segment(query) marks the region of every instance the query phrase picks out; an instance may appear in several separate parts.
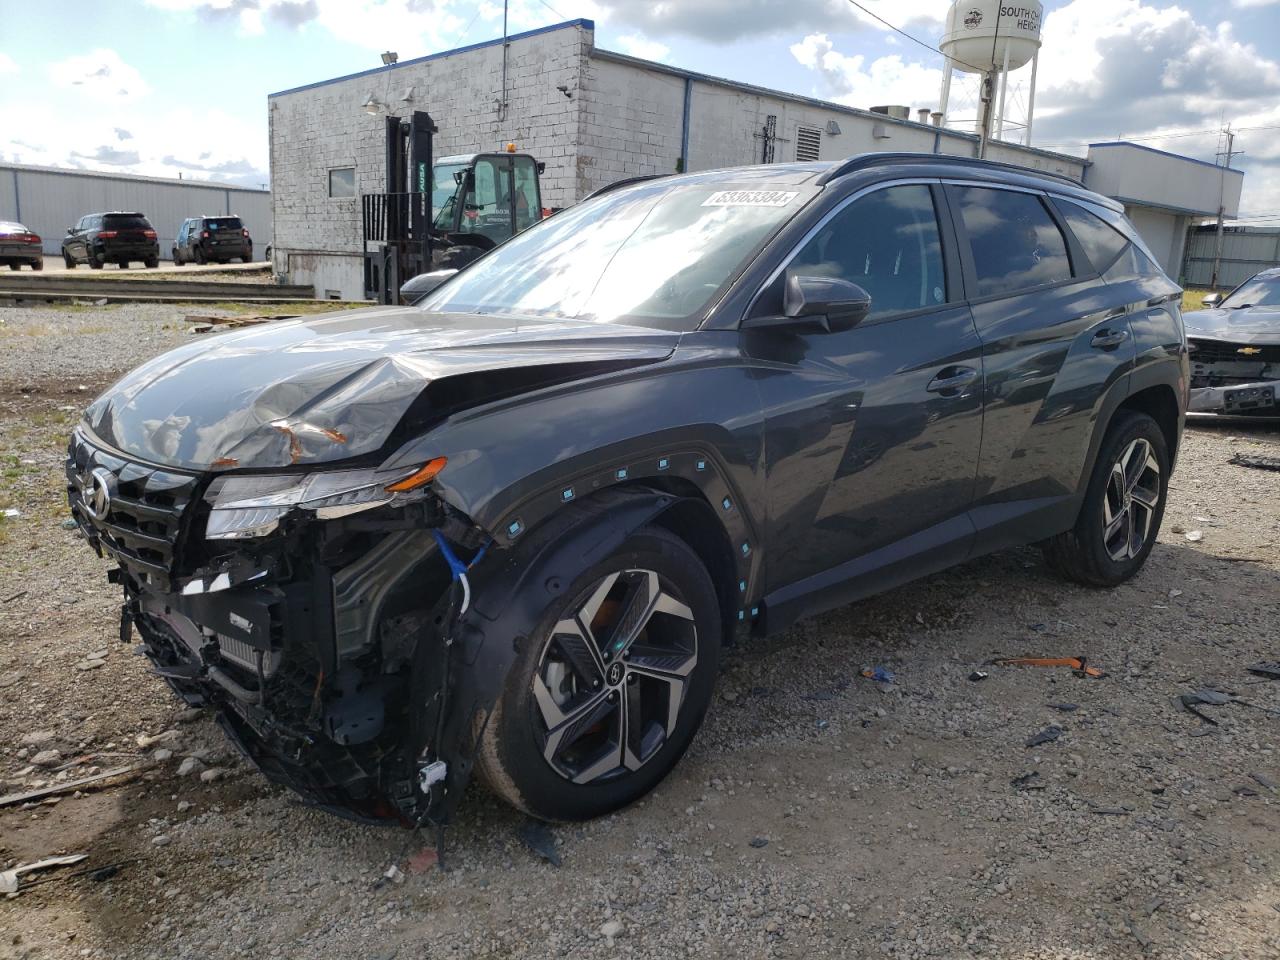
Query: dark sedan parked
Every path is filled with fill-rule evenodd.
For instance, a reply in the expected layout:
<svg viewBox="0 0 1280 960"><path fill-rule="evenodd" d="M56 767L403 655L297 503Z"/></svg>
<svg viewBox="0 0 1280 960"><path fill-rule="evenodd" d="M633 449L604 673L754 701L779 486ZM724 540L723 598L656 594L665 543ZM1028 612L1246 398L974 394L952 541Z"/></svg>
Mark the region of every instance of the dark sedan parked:
<svg viewBox="0 0 1280 960"><path fill-rule="evenodd" d="M1185 317L1191 354L1190 414L1247 418L1280 418L1280 267L1261 272L1243 283L1224 298L1215 293L1204 298L1207 309L1187 313Z"/></svg>
<svg viewBox="0 0 1280 960"><path fill-rule="evenodd" d="M70 444L66 470L71 511L89 543L118 562L124 637L137 628L156 671L190 702L213 704L226 731L267 775L331 811L416 824L448 819L474 770L507 801L537 817L577 821L622 807L656 786L687 749L710 703L720 660L737 629L770 635L805 617L998 549L1042 542L1050 567L1085 585L1114 587L1142 568L1159 531L1186 406L1187 359L1178 288L1154 263L1118 205L1068 181L1022 169L940 156L873 154L838 162L783 164L665 177L609 189L520 233L445 281L417 307L373 308L237 331L160 356L129 374L90 405Z"/></svg>
<svg viewBox="0 0 1280 960"><path fill-rule="evenodd" d="M159 267L159 246L156 232L145 216L140 213L113 212L88 215L81 218L75 227L69 228L62 242L62 253L67 268L73 268L80 263L87 263L92 269L101 269L106 262L115 263L124 269L132 262L139 261L153 269Z"/></svg>
<svg viewBox="0 0 1280 960"><path fill-rule="evenodd" d="M7 264L11 270L19 270L23 264L27 264L34 270L43 270L42 238L20 223L13 221L0 221L0 264Z"/></svg>

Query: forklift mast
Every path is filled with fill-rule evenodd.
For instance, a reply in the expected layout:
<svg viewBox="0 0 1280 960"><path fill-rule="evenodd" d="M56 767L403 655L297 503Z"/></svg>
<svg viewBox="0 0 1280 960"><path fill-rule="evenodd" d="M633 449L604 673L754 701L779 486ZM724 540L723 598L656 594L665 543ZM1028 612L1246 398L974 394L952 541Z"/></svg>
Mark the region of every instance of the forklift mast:
<svg viewBox="0 0 1280 960"><path fill-rule="evenodd" d="M438 131L428 113L414 110L408 122L397 116L387 116L385 123L386 193L361 195L362 205L365 297L386 304L397 304L399 287L412 277L431 268L431 183L433 134Z"/></svg>

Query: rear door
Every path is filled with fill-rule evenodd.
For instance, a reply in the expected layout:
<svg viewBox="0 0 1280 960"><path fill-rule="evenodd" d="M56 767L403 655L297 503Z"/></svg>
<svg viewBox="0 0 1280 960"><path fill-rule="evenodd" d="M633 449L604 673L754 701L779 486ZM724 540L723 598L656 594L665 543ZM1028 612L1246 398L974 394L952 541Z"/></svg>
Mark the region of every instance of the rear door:
<svg viewBox="0 0 1280 960"><path fill-rule="evenodd" d="M766 464L770 502L768 579L778 601L808 593L811 610L846 600L855 580L867 573L891 574L904 563L939 569L966 555L973 531L969 518L981 436L981 346L960 286L960 272L940 185L919 181L881 185L855 194L820 221L754 305L752 314L781 313L781 283L787 274L839 277L861 285L872 297L871 314L854 329L835 333L749 329L742 334L745 352L776 364L777 374L759 380L766 418Z"/></svg>
<svg viewBox="0 0 1280 960"><path fill-rule="evenodd" d="M981 552L1040 539L1069 527L1074 520L1082 476L1094 430L1109 399L1124 395L1133 364L1134 344L1128 316L1131 304L1104 282L1044 192L1004 185L951 183L946 187L958 229L974 320L981 340L985 377L984 422L973 518L978 531L975 549Z"/></svg>

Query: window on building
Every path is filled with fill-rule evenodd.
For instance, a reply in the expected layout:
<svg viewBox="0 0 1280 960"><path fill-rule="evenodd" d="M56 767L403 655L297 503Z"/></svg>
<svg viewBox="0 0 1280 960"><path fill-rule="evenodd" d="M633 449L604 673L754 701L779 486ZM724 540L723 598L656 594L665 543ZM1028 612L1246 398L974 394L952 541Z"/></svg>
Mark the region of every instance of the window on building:
<svg viewBox="0 0 1280 960"><path fill-rule="evenodd" d="M1091 212L1074 203L1056 198L1054 204L1083 249L1094 269L1101 273L1117 260L1128 243L1127 238L1116 229Z"/></svg>
<svg viewBox="0 0 1280 960"><path fill-rule="evenodd" d="M942 304L946 299L946 286L939 230L931 192L926 185L904 185L877 190L856 200L825 224L791 262L788 269L800 275L837 277L861 285L871 296L871 318Z"/></svg>
<svg viewBox="0 0 1280 960"><path fill-rule="evenodd" d="M976 187L960 187L955 191L965 229L968 234L977 278L977 296L1005 295L1070 278L1072 274L1064 236L1037 195L1007 190Z"/></svg>
<svg viewBox="0 0 1280 960"><path fill-rule="evenodd" d="M797 128L796 149L796 160L802 162L817 161L820 155L821 131L817 128L801 126Z"/></svg>
<svg viewBox="0 0 1280 960"><path fill-rule="evenodd" d="M355 170L353 166L329 169L329 198L350 198L356 196L355 181Z"/></svg>

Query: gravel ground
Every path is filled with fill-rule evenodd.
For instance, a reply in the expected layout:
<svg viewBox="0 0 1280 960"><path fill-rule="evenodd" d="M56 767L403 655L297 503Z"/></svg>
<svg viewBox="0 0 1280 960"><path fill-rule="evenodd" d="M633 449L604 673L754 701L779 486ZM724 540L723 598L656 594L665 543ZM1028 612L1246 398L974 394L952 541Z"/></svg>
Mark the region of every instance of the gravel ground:
<svg viewBox="0 0 1280 960"><path fill-rule="evenodd" d="M1222 425L1189 428L1161 537L1143 574L1115 591L1090 591L1055 580L1032 549L990 557L738 648L728 659L707 724L678 770L644 803L595 823L549 828L561 867L543 861L520 840L524 819L475 789L447 837L446 872L431 865L424 839L398 830L355 825L303 808L236 760L207 716L184 710L114 636L117 597L100 562L61 523L60 447L89 386L187 336L174 308L145 306L93 311L0 310L0 422L6 435L0 501L23 514L0 525L0 789L17 790L147 756L156 764L140 779L48 804L0 810L0 867L73 851L90 858L49 878L123 862L113 877L52 879L0 904L0 957L62 958L731 957L1257 958L1280 957L1280 715L1280 685L1248 674L1249 663L1280 659L1280 475L1228 465L1232 452L1280 453L1280 430ZM1083 655L1108 672L1104 679L1075 678L1069 670L983 666L995 655ZM1213 725L1173 706L1172 698L1202 686L1235 693L1250 703L1203 708ZM73 764L62 772L34 766L34 756L53 748ZM858 675L872 664L893 669L897 682L878 685ZM1056 725L1058 740L1028 748L1027 739Z"/></svg>

